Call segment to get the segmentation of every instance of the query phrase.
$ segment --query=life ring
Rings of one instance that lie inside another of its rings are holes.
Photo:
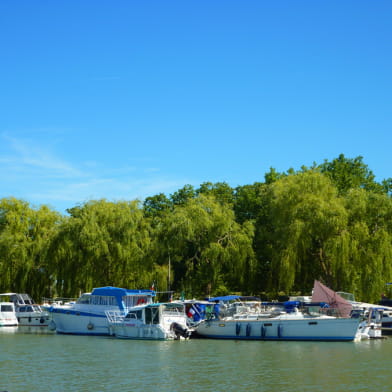
[[[137,305],[145,304],[146,302],[147,301],[143,298],[142,298],[138,299],[136,306]]]

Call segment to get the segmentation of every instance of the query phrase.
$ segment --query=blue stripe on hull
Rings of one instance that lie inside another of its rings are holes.
[[[56,314],[63,314],[77,316],[98,317],[101,318],[106,318],[106,315],[90,313],[88,312],[82,312],[73,310],[61,309],[53,309],[51,312],[51,313]]]

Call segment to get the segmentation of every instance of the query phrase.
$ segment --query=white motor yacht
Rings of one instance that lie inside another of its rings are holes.
[[[152,299],[155,295],[155,292],[151,290],[131,290],[108,286],[93,289],[91,293],[82,294],[77,301],[62,305],[56,304],[49,307],[49,312],[52,318],[49,328],[61,334],[96,335],[109,335],[109,326],[106,314],[107,311],[119,311],[126,314],[130,308],[143,304],[149,304],[153,302]]]

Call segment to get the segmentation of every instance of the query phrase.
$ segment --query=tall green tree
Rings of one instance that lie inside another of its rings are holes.
[[[363,157],[359,156],[353,159],[344,157],[344,154],[340,154],[339,157],[334,159],[330,163],[327,159],[319,167],[322,173],[324,173],[329,176],[337,188],[340,194],[346,194],[351,189],[359,188],[380,193],[385,191],[385,187],[375,181],[375,175],[363,161]]]
[[[56,235],[58,227],[62,219],[61,215],[45,206],[33,210],[27,202],[14,198],[5,198],[0,200],[0,285],[1,291],[7,291],[26,292],[39,300],[44,296],[49,294],[50,283],[49,268],[47,254],[52,238]]]
[[[220,202],[220,203],[229,205],[233,205],[234,199],[234,190],[225,182],[219,182],[215,183],[207,182],[203,182],[197,190],[196,193],[199,194],[209,195],[214,197],[216,201]]]
[[[192,185],[188,184],[183,187],[177,191],[173,193],[170,197],[171,200],[174,205],[180,205],[184,204],[189,200],[196,197],[196,191]]]
[[[347,237],[346,233],[347,215],[343,202],[338,196],[336,189],[327,177],[319,173],[310,171],[285,177],[270,185],[265,201],[267,205],[265,213],[260,216],[257,224],[262,226],[258,231],[258,241],[265,245],[259,249],[259,258],[269,270],[269,290],[287,292],[301,290],[311,290],[315,278],[321,279],[331,286],[335,286],[336,271],[346,271],[341,266],[346,263],[347,247]]]
[[[349,229],[351,242],[350,247],[351,251],[349,261],[352,267],[352,275],[350,281],[346,283],[349,290],[356,294],[357,297],[370,302],[376,302],[380,299],[380,295],[384,292],[386,283],[391,281],[392,277],[392,199],[387,195],[366,191],[363,189],[354,189],[348,193],[345,200],[349,218]]]
[[[152,282],[153,264],[149,254],[151,244],[150,227],[137,201],[127,202],[111,202],[103,200],[89,202],[71,210],[71,216],[62,226],[51,250],[51,256],[55,261],[56,269],[52,272],[56,276],[57,292],[67,296],[75,296],[81,291],[88,291],[97,286],[115,285],[130,288],[149,288]]]
[[[252,247],[253,225],[249,223],[242,225],[236,223],[232,209],[227,206],[216,201],[214,197],[200,194],[198,197],[189,199],[184,204],[176,206],[172,214],[168,215],[162,224],[159,243],[162,247],[162,259],[166,260],[170,257],[175,288],[179,291],[185,290],[189,295],[204,295],[220,293],[225,293],[231,290],[236,290],[240,291],[248,289],[251,285],[250,278],[254,268],[254,256]]]
[[[170,212],[173,208],[173,203],[164,193],[160,193],[153,196],[148,197],[144,200],[143,205],[144,212],[146,217],[152,218],[161,216],[163,214]]]

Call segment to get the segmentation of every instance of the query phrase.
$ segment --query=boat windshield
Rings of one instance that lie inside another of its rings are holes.
[[[142,319],[142,310],[139,310],[135,311],[131,311],[126,315],[125,319],[129,320],[130,319]]]
[[[27,306],[21,306],[16,309],[20,312],[40,312],[41,310],[39,306],[37,305],[29,305]]]
[[[185,313],[185,306],[182,304],[172,303],[162,304],[163,312],[168,313]]]

